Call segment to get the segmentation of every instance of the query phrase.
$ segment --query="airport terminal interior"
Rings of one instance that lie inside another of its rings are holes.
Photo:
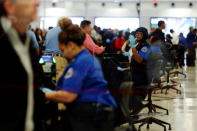
[[[2,78],[0,80],[0,101],[1,105],[0,114],[0,131],[169,131],[196,131],[197,127],[197,47],[197,0],[93,0],[0,0],[0,36],[1,50],[0,54],[2,57],[0,66]]]

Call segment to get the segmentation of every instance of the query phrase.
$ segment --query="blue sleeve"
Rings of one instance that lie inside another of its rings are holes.
[[[83,90],[82,91],[83,83],[84,81],[87,76],[88,72],[88,68],[83,68],[85,67],[81,66],[82,64],[78,65],[75,65],[71,66],[65,74],[63,80],[63,85],[62,89],[66,91],[78,94],[80,94]]]
[[[31,39],[32,39],[33,43],[35,48],[39,48],[39,44],[38,43],[35,35],[32,31],[28,31],[29,34]]]
[[[139,51],[139,54],[142,58],[146,60],[148,57],[150,53],[151,52],[149,47],[145,46]]]

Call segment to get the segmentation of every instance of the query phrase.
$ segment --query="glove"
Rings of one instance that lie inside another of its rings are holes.
[[[120,71],[124,71],[124,69],[120,67],[117,67],[117,70]]]
[[[133,47],[134,49],[135,45],[136,38],[135,38],[131,35],[130,34],[129,38],[131,46],[132,49]]]
[[[52,90],[48,88],[41,88],[41,91],[44,93],[48,92],[53,93],[57,92],[54,90]]]
[[[123,55],[126,56],[130,56],[130,53],[128,52],[124,52]]]
[[[109,44],[110,44],[111,40],[110,42],[110,39],[106,39],[106,43]]]

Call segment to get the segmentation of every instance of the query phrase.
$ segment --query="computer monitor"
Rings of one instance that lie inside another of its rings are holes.
[[[42,65],[44,73],[51,73],[52,71],[52,66],[56,63],[54,58],[52,57],[54,56],[49,56],[45,55],[41,57],[39,63],[40,64]]]
[[[45,63],[48,62],[53,62],[53,57],[51,56],[42,56],[43,59]]]

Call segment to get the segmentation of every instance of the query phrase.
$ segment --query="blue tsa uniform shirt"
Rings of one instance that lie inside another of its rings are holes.
[[[151,53],[150,46],[149,47],[148,43],[141,43],[139,44],[138,44],[136,48],[138,52],[139,55],[143,58],[143,62],[141,63],[137,63],[134,58],[134,57],[133,55],[131,63],[132,77],[134,85],[135,86],[146,85],[150,84],[150,81],[147,69],[148,68],[147,61],[148,58],[150,53]]]
[[[78,94],[78,98],[74,102],[81,103],[92,103],[90,102],[96,103],[100,103],[109,106],[117,107],[116,103],[107,88],[107,83],[104,79],[101,67],[97,59],[90,55],[90,53],[85,49],[78,54],[72,62],[68,65],[59,81],[58,82],[57,86],[57,90],[62,90]]]

